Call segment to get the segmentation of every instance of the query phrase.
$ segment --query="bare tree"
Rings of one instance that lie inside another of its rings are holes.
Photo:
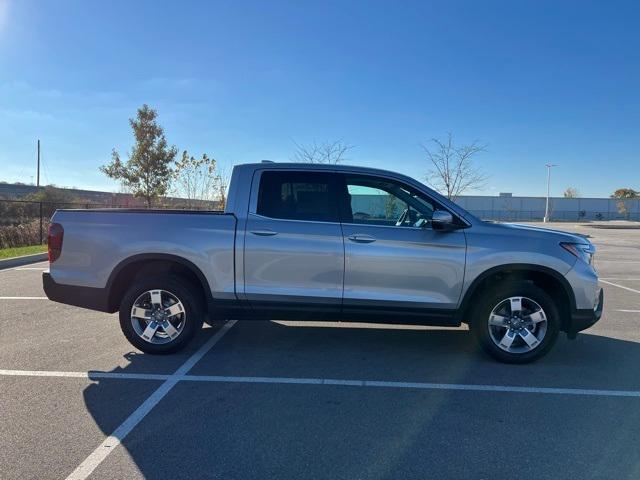
[[[321,143],[313,142],[312,144],[302,145],[295,142],[296,148],[293,159],[299,162],[307,163],[338,164],[346,159],[345,154],[355,147],[346,143],[341,140],[331,142],[326,141]]]
[[[456,146],[453,139],[453,135],[449,133],[444,141],[436,138],[431,139],[431,147],[427,145],[422,145],[428,159],[434,167],[427,172],[426,179],[434,188],[453,200],[466,191],[481,188],[485,184],[487,177],[473,165],[474,156],[487,150],[486,145],[475,142],[468,145]]]
[[[181,159],[176,163],[174,174],[173,189],[172,193],[182,198],[186,199],[188,206],[191,208],[202,206],[204,202],[220,202],[219,198],[221,189],[220,185],[222,181],[221,173],[216,160],[204,154],[199,158],[195,158],[186,151],[183,151]]]
[[[227,168],[221,167],[223,168],[218,168],[218,172],[216,176],[217,198],[218,203],[219,201],[219,208],[223,210],[226,208],[229,182],[229,173]]]
[[[572,187],[568,187],[563,194],[564,198],[578,198],[581,196],[580,191],[576,188]]]

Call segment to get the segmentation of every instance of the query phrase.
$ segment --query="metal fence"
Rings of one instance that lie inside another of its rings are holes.
[[[551,221],[568,222],[622,220],[640,221],[640,199],[582,198],[573,199],[572,198],[550,198],[549,205],[549,214]],[[455,200],[457,204],[481,219],[488,220],[511,222],[530,222],[543,221],[545,213],[546,199],[542,197],[522,197],[460,196]],[[387,195],[352,194],[352,205],[355,211],[361,209],[370,213],[374,211],[375,215],[384,218],[387,210],[390,206]]]
[[[584,211],[562,211],[550,212],[550,220],[556,222],[571,222],[594,221],[625,220],[640,221],[640,213],[636,212],[630,212],[624,215],[616,212],[588,212]],[[509,222],[539,222],[543,221],[544,215],[544,211],[535,210],[531,211],[512,211],[490,210],[474,210],[470,209],[469,211],[477,217],[485,220],[489,220]]]
[[[588,198],[566,198],[550,197],[549,202],[549,213],[552,221],[581,221],[640,220],[640,199]],[[545,211],[546,199],[542,197],[493,196],[461,196],[456,199],[456,203],[480,218],[488,220],[509,221],[542,221]]]
[[[46,243],[50,218],[57,209],[121,208],[146,208],[140,205],[107,203],[75,202],[44,202],[21,200],[0,199],[0,248],[18,247],[42,244]],[[213,210],[216,205],[199,203],[195,205],[187,200],[174,199],[164,205],[155,205],[151,208],[199,210]]]

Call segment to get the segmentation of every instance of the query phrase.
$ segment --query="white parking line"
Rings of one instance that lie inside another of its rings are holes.
[[[32,296],[33,297],[27,296],[2,296],[1,298],[0,296],[0,300],[44,300],[49,299],[45,296],[38,296],[40,297]]]
[[[493,385],[408,382],[360,380],[325,379],[311,378],[263,377],[206,376],[186,376],[182,379],[189,381],[218,382],[245,383],[290,384],[346,386],[361,387],[373,387],[430,390],[456,390],[480,392],[495,392],[528,393],[586,396],[627,397],[640,398],[640,390],[614,390],[566,388],[532,387]]]
[[[44,264],[39,267],[32,266],[30,267],[13,267],[0,269],[0,273],[5,272],[7,272],[19,270],[25,270],[29,269],[40,270],[44,271],[49,269],[48,264],[49,263],[45,264]]]
[[[482,392],[521,393],[586,396],[621,397],[640,398],[640,390],[623,390],[515,386],[504,385],[409,382],[344,379],[314,378],[270,377],[233,376],[199,375],[187,375],[188,370],[194,365],[190,365],[188,369],[182,368],[172,375],[150,374],[137,374],[102,372],[77,372],[0,370],[0,376],[66,377],[96,379],[100,378],[130,380],[164,380],[172,382],[172,386],[181,381],[227,383],[317,385],[386,388],[429,390],[444,390]],[[125,435],[135,426],[162,397],[154,400],[154,404],[143,409],[144,416],[136,411],[123,424],[129,425],[131,417],[137,418],[136,422],[126,431]],[[116,432],[122,433],[122,425],[110,436],[120,440],[125,436],[118,436]],[[226,332],[220,330],[218,339]],[[110,443],[109,452],[116,444]],[[158,393],[159,389],[145,403]],[[86,478],[84,477],[69,477],[73,478]],[[111,442],[117,441],[112,438]]]
[[[628,281],[640,281],[640,277],[633,278],[615,277],[599,277],[600,280],[609,280]]]
[[[67,480],[85,480],[93,471],[121,442],[132,430],[167,394],[194,365],[226,334],[237,321],[231,321],[226,324],[179,368],[150,396],[119,426],[68,476]]]
[[[143,380],[165,380],[172,376],[170,375],[135,373],[97,372],[79,372],[57,371],[39,371],[17,370],[4,370],[0,369],[0,376],[17,376],[40,377],[60,377],[94,379],[120,379]]]
[[[638,290],[621,285],[611,282],[600,279],[599,281],[606,284],[620,288],[626,290],[636,293],[640,294],[640,290]]]
[[[622,309],[617,309],[619,310],[614,310],[618,312],[633,313],[640,313],[640,310],[636,310]]]
[[[640,263],[640,261],[627,260],[623,260],[607,259],[597,258],[596,260],[596,264],[601,262],[612,263],[635,264]]]

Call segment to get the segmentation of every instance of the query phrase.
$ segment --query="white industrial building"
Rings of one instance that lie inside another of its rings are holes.
[[[574,198],[553,197],[549,199],[550,220],[555,221],[613,220],[640,220],[640,199],[632,199],[624,200],[608,198]],[[546,197],[521,197],[502,194],[498,196],[460,196],[455,202],[482,219],[510,221],[540,221],[544,218]],[[623,201],[623,206],[619,205]]]

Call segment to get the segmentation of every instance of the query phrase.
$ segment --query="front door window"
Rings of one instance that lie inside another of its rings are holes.
[[[348,200],[343,221],[347,223],[407,227],[424,227],[429,225],[435,208],[431,200],[418,192],[407,186],[387,180],[380,179],[376,177],[348,175],[345,177],[348,196]]]

